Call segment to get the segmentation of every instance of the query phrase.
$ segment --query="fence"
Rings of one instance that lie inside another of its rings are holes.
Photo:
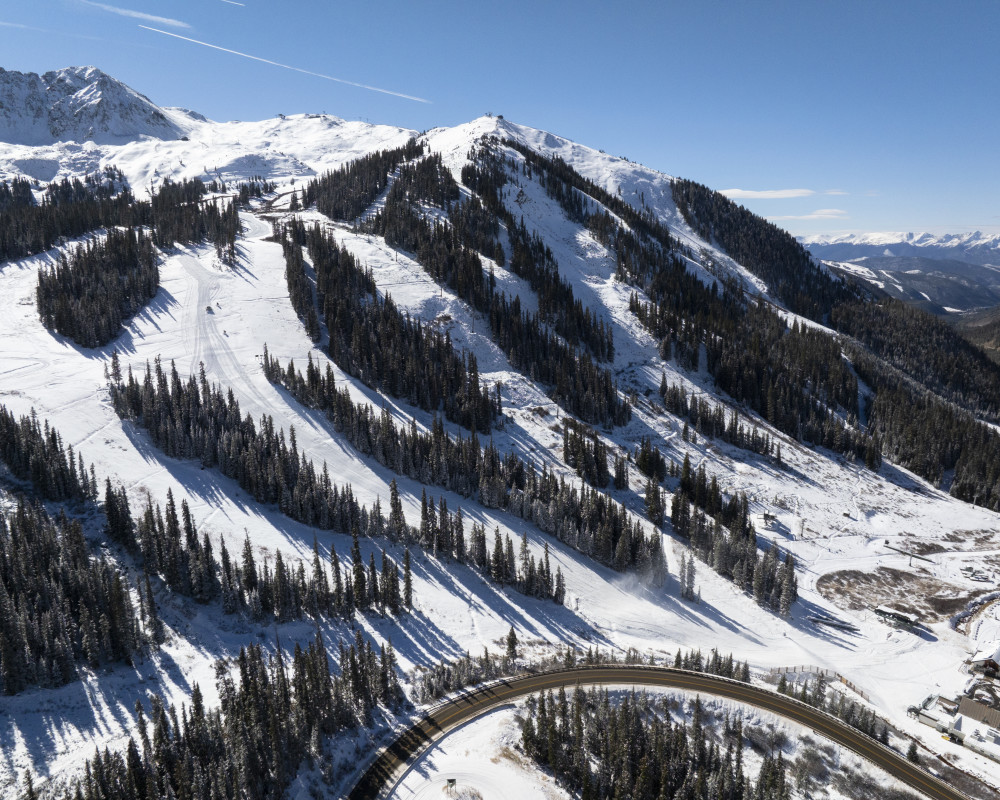
[[[812,665],[802,665],[796,666],[776,668],[772,669],[768,674],[769,679],[776,680],[780,675],[799,674],[812,674],[835,680],[843,684],[868,702],[872,702],[870,696],[860,688],[840,674],[832,670]]]

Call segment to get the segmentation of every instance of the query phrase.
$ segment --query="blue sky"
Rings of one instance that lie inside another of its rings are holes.
[[[0,0],[0,67],[37,72],[83,63],[96,65],[161,104],[186,106],[217,120],[266,118],[280,113],[321,112],[420,129],[461,123],[488,111],[725,191],[753,210],[798,234],[866,230],[1000,231],[1000,46],[1000,2],[849,1],[747,2],[493,2],[338,2],[331,0],[118,0]],[[175,37],[180,36],[304,70],[294,71]]]

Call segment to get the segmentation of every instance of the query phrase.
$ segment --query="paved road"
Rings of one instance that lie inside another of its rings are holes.
[[[627,685],[674,688],[732,699],[776,714],[813,730],[818,734],[864,757],[907,785],[934,800],[968,800],[965,795],[911,763],[898,754],[831,716],[776,692],[710,675],[666,668],[623,666],[588,667],[514,678],[474,690],[435,708],[380,752],[349,794],[350,800],[376,800],[384,790],[394,786],[414,758],[447,732],[497,706],[540,691],[580,685]]]

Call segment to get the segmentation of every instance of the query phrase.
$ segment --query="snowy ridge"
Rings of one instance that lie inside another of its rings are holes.
[[[942,234],[890,232],[882,233],[827,234],[801,238],[801,242],[817,257],[830,260],[844,261],[870,257],[916,257],[957,260],[985,266],[1000,265],[1000,233],[973,232]]]
[[[800,238],[805,246],[817,245],[848,244],[886,246],[901,244],[919,247],[984,247],[1000,248],[1000,233],[989,234],[978,231],[973,232],[942,234],[903,232],[877,232],[838,234],[822,234]]]
[[[182,110],[166,111],[157,107],[147,98],[94,67],[72,67],[40,74],[0,70],[0,141],[32,145],[52,144],[57,141],[93,142],[105,144],[120,143],[142,137],[176,140],[185,134],[189,120]]]

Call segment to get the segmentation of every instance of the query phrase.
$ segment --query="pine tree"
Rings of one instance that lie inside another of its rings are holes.
[[[409,549],[407,548],[404,553],[404,582],[403,601],[407,610],[412,610],[413,606],[413,590],[411,566],[411,558]]]
[[[506,658],[509,663],[512,663],[517,658],[518,654],[517,650],[518,646],[518,640],[513,627],[511,626],[506,638]]]

